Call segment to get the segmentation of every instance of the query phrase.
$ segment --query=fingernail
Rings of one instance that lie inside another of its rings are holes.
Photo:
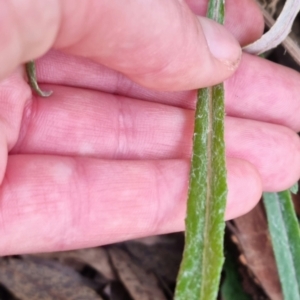
[[[237,65],[240,59],[242,51],[240,46],[236,39],[221,25],[207,18],[199,17],[202,28],[204,34],[210,51],[213,56],[217,59],[233,67]]]

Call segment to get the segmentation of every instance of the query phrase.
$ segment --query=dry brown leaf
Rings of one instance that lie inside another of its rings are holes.
[[[159,236],[152,236],[140,238],[132,240],[133,242],[138,243],[149,246],[158,245],[156,244],[167,243],[166,236],[157,235]]]
[[[116,278],[113,270],[109,261],[109,257],[105,248],[99,247],[94,248],[82,249],[74,251],[70,251],[51,253],[36,254],[35,256],[47,258],[56,259],[63,264],[68,265],[77,270],[79,270],[86,264],[92,267],[102,275],[108,280],[115,280]]]
[[[109,261],[109,257],[107,251],[103,248],[99,247],[97,248],[85,249],[74,251],[73,252],[72,257],[73,257],[84,262],[92,267],[104,276],[106,279],[111,280],[115,280],[116,278],[113,270]]]
[[[135,263],[126,252],[116,247],[111,247],[113,248],[109,248],[109,254],[111,258],[113,264],[118,274],[120,279],[128,291],[131,296],[134,300],[166,300],[166,298],[158,285],[158,282],[155,276],[151,273],[147,272]]]
[[[109,295],[109,299],[112,300],[132,300],[132,299],[128,292],[120,281],[114,281],[107,287],[109,287],[106,292],[107,295]]]
[[[247,214],[234,220],[237,229],[235,232],[239,241],[239,245],[240,245],[247,261],[247,265],[256,277],[266,293],[272,300],[282,300],[283,298],[275,260],[269,234],[267,222],[263,208],[260,202],[254,209]]]
[[[300,62],[300,46],[299,48],[300,40],[300,16],[300,15],[296,18],[292,27],[292,31],[282,44],[285,50],[284,52],[279,48],[273,50],[275,51],[270,51],[276,56],[275,60],[279,63],[299,70]],[[265,21],[268,28],[272,27],[274,25],[275,21],[280,14],[285,3],[285,0],[256,0],[261,6]],[[286,52],[290,54],[290,57],[286,55]]]
[[[136,241],[136,240],[127,242],[125,243],[126,249],[139,263],[144,269],[153,273],[161,279],[169,283],[173,284],[175,283],[181,260],[184,242],[184,238],[183,234],[177,234],[166,235],[157,237],[155,243],[149,244],[141,243],[141,240]]]
[[[81,276],[70,268],[53,261],[49,261],[35,258],[33,259],[18,259],[9,258],[0,260],[0,282],[20,300],[100,300],[102,299],[95,291],[90,288]]]

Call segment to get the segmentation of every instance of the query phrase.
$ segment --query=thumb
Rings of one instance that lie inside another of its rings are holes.
[[[221,82],[231,75],[237,67],[241,56],[241,50],[240,46],[233,36],[222,26],[213,21],[203,17],[196,16],[190,9],[184,1],[177,0],[167,1],[156,0],[148,1],[106,1],[94,1],[93,11],[89,11],[89,18],[87,23],[87,16],[82,18],[83,23],[77,22],[72,32],[76,32],[76,36],[65,30],[60,30],[60,35],[57,39],[56,47],[66,49],[69,53],[87,56],[126,75],[134,81],[144,86],[158,90],[185,90],[208,86]],[[71,28],[67,23],[72,21],[66,18],[64,28]],[[71,1],[69,5],[75,5]]]
[[[231,75],[236,68],[240,59],[241,49],[238,43],[224,27],[212,21],[202,17],[197,17],[189,8],[184,0],[172,0],[168,1],[154,0],[135,1],[127,0],[89,0],[83,1],[63,0],[46,0],[47,4],[37,5],[40,1],[32,0],[25,0],[22,7],[15,5],[9,5],[10,10],[3,22],[10,31],[4,35],[0,33],[0,45],[2,40],[7,51],[0,50],[4,54],[0,60],[2,68],[0,78],[14,68],[17,64],[34,58],[49,49],[51,44],[56,48],[71,54],[84,56],[118,71],[124,74],[141,85],[158,90],[187,90],[215,84],[222,81]],[[14,3],[19,1],[11,0],[8,3]],[[7,5],[4,1],[0,7]],[[17,14],[18,18],[13,17]]]

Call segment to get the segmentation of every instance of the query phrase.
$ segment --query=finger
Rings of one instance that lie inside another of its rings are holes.
[[[225,91],[226,111],[227,115],[277,124],[286,126],[296,131],[300,131],[300,118],[296,117],[300,114],[300,78],[299,73],[293,70],[266,60],[253,56],[247,54],[243,54],[241,64],[236,73],[229,79],[225,83]],[[49,82],[61,85],[76,86],[89,89],[100,90],[106,92],[149,101],[161,103],[184,108],[194,109],[196,101],[196,91],[174,92],[158,92],[141,87],[119,73],[83,58],[78,58],[73,56],[69,56],[57,51],[52,51],[40,60],[38,65],[39,79],[43,82]]]
[[[256,1],[252,0],[237,1],[233,0],[228,0],[224,3],[228,4],[226,6],[227,11],[226,12],[225,27],[229,29],[232,34],[239,40],[241,45],[246,45],[260,38],[264,31],[265,25],[263,17],[261,10]],[[237,24],[243,24],[243,28],[240,26]],[[230,16],[235,16],[234,18]]]
[[[284,67],[258,57],[244,54],[241,64],[234,76],[225,82],[226,111],[228,115],[263,121],[286,126],[296,131],[300,131],[300,99],[300,78],[299,73],[289,68]]]
[[[263,190],[271,192],[281,191],[290,188],[300,177],[300,140],[298,135],[290,129],[282,126],[248,120],[243,120],[228,117],[226,121],[226,128],[225,137],[227,148],[226,152],[228,156],[243,159],[253,164],[258,171],[262,179]]]
[[[22,126],[23,131],[12,153],[28,153],[53,154],[74,156],[82,155],[108,159],[163,159],[190,158],[191,153],[194,115],[193,111],[154,103],[130,99],[114,95],[61,87],[56,92],[50,101],[37,99],[25,115]],[[276,125],[237,118],[227,117],[225,130],[226,138],[227,156],[244,159],[252,163],[258,171],[262,179],[263,189],[269,191],[282,190],[291,186],[300,176],[300,142],[298,136],[290,129]]]
[[[173,0],[165,2],[157,1],[129,4],[125,8],[123,2],[113,2],[109,1],[103,2],[100,17],[101,23],[99,28],[95,29],[94,23],[90,29],[88,36],[80,37],[84,44],[79,44],[77,35],[67,41],[62,31],[55,45],[69,51],[73,54],[80,54],[84,51],[87,56],[94,55],[101,63],[125,74],[135,81],[145,86],[161,90],[181,90],[214,84],[231,75],[237,66],[240,56],[240,47],[230,34],[221,26],[205,18],[197,18],[188,8],[185,3]],[[96,21],[98,26],[99,18],[97,17]],[[121,25],[124,29],[120,31]]]
[[[196,16],[183,1],[158,1],[128,2],[120,1],[85,1],[79,5],[73,1],[56,1],[52,6],[50,17],[42,4],[37,6],[34,13],[41,9],[39,19],[34,21],[24,21],[36,16],[29,9],[36,1],[31,0],[26,3],[18,16],[19,20],[18,26],[10,23],[12,35],[6,43],[12,44],[23,32],[22,24],[25,22],[24,34],[34,36],[29,39],[33,44],[40,36],[35,34],[36,31],[43,32],[43,26],[48,26],[44,33],[43,39],[48,39],[42,44],[45,45],[56,36],[54,46],[73,54],[82,55],[93,59],[125,74],[135,81],[145,86],[161,90],[181,90],[210,85],[222,81],[233,73],[237,66],[241,55],[241,49],[237,42],[229,32],[222,26],[208,19]],[[10,21],[14,12],[15,7],[4,2],[1,6],[9,6]],[[13,55],[16,60],[20,62],[18,55]],[[54,26],[49,26],[50,21],[54,22]],[[7,50],[12,46],[6,46]],[[4,66],[8,63],[3,61]]]
[[[0,251],[1,255],[48,251],[53,251],[95,246],[149,235],[158,234],[183,230],[185,213],[189,164],[187,160],[146,161],[102,161],[94,159],[57,157],[53,156],[39,156],[13,155],[9,159],[6,175],[0,189],[1,216],[0,223],[1,238]],[[229,185],[227,219],[237,216],[251,209],[257,202],[261,194],[260,178],[254,168],[248,163],[238,160],[228,160],[228,181]]]
[[[196,101],[196,90],[171,92],[157,91],[143,87],[129,79],[124,75],[116,71],[106,67],[86,58],[66,54],[60,51],[52,50],[40,59],[39,59],[36,65],[39,83],[49,83],[87,89],[91,89],[138,99],[188,108],[194,108]],[[56,86],[51,88],[56,92]]]

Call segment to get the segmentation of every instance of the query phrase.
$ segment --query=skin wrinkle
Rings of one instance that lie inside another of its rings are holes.
[[[116,94],[121,96],[124,95],[131,94],[135,85],[136,85],[133,81],[129,80],[124,74],[116,72],[116,82],[115,87],[113,92],[112,90],[112,94]],[[119,93],[120,90],[122,90],[122,93]]]

